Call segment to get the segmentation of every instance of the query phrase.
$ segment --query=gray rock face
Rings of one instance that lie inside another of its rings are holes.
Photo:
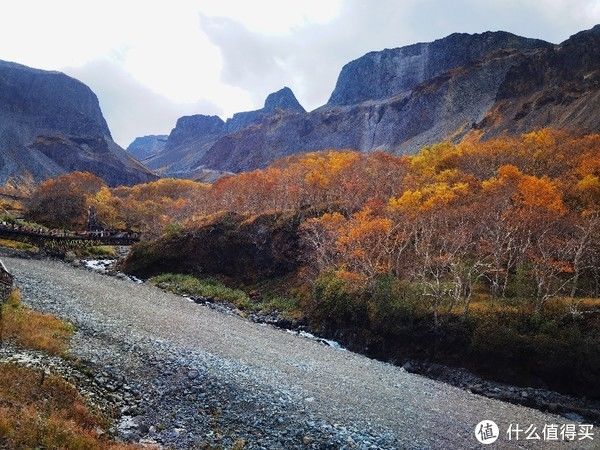
[[[168,137],[166,148],[172,148],[179,145],[199,134],[218,134],[223,131],[224,121],[217,116],[195,115],[191,116],[185,116],[178,119],[176,126]]]
[[[144,161],[147,166],[169,176],[182,176],[205,179],[205,173],[210,173],[209,179],[214,178],[214,171],[206,172],[201,161],[207,151],[222,137],[253,125],[257,125],[274,116],[306,112],[296,99],[290,88],[286,87],[280,90],[269,95],[266,100],[263,108],[258,110],[237,113],[225,122],[216,116],[194,115],[180,118],[168,138],[164,148],[154,156]]]
[[[298,101],[290,88],[286,86],[279,91],[269,94],[265,101],[264,110],[272,112],[279,110],[295,112],[305,112],[305,110]]]
[[[12,177],[20,177],[28,174],[39,180],[72,171],[89,171],[103,178],[111,185],[130,184],[155,179],[154,175],[131,157],[113,141],[96,96],[86,85],[61,73],[38,70],[10,62],[0,61],[0,183]]]
[[[459,138],[485,117],[486,113],[494,103],[496,92],[506,73],[519,55],[508,54],[474,66],[457,74],[440,76],[410,92],[380,101],[364,102],[356,105],[329,107],[324,107],[306,114],[299,114],[273,118],[260,124],[220,138],[204,156],[201,162],[211,168],[236,172],[267,166],[272,160],[299,152],[327,149],[384,150],[396,153],[412,153],[424,145],[443,140],[454,134]]]
[[[300,152],[328,149],[383,150],[398,154],[414,153],[424,146],[445,140],[457,141],[473,130],[478,130],[487,138],[504,132],[519,133],[548,126],[586,132],[600,132],[600,25],[590,30],[579,33],[559,45],[521,37],[505,32],[488,32],[480,34],[454,34],[436,41],[368,54],[346,65],[342,70],[329,102],[316,110],[306,113],[287,88],[269,96],[263,109],[234,115],[225,125],[221,133],[213,134],[201,150],[190,157],[189,148],[183,152],[191,163],[183,172],[199,168],[238,172],[266,166],[275,159]]]
[[[167,141],[168,135],[150,135],[136,138],[127,148],[127,152],[139,161],[142,161],[157,154],[158,153],[163,150]]]
[[[217,139],[224,134],[225,122],[217,116],[194,115],[181,117],[168,137],[163,150],[143,162],[163,175],[175,176],[192,171],[197,168],[197,162]]]
[[[227,133],[233,133],[249,126],[253,124],[257,124],[269,117],[279,113],[305,113],[304,109],[297,100],[289,86],[284,88],[276,92],[269,94],[266,99],[263,108],[259,110],[238,113],[234,114],[232,118],[228,119],[226,123],[226,129]]]
[[[552,46],[548,42],[525,38],[506,32],[487,32],[480,34],[472,34],[457,33],[429,43],[420,43],[403,47],[368,53],[344,66],[337,81],[336,86],[328,102],[329,105],[348,105],[370,100],[379,100],[406,92],[427,81],[451,69],[472,64],[493,52],[506,49],[525,50]]]
[[[475,35],[456,34],[430,44],[423,44],[369,54],[344,67],[329,104],[309,113],[276,117],[219,139],[200,161],[206,166],[218,170],[242,171],[265,166],[277,158],[304,151],[330,149],[383,150],[399,154],[416,152],[423,146],[444,140],[458,141],[473,129],[481,131],[486,138],[506,132],[519,133],[548,126],[583,132],[600,132],[600,26],[593,29],[576,35],[557,46],[500,32]]]
[[[496,102],[478,126],[483,132],[485,137],[491,137],[504,133],[521,133],[533,129],[550,126],[587,132],[600,132],[600,24],[591,29],[578,33],[559,45],[541,50],[527,58],[520,59],[518,64],[511,67],[498,90]]]

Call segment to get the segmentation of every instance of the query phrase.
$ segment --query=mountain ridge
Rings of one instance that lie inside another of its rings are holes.
[[[541,40],[522,37],[504,31],[475,34],[455,33],[434,41],[368,53],[346,64],[341,71],[329,101],[313,111],[281,110],[274,113],[238,113],[228,120],[222,132],[205,141],[200,153],[193,148],[179,148],[180,155],[186,155],[189,166],[178,164],[179,173],[199,167],[221,171],[239,172],[266,166],[275,159],[299,152],[331,149],[382,150],[397,154],[414,153],[423,146],[446,140],[459,140],[471,132],[478,132],[485,138],[504,133],[521,133],[535,128],[554,127],[585,132],[599,132],[600,124],[594,118],[600,114],[600,89],[597,80],[600,69],[600,26],[577,33],[558,45]],[[226,127],[235,117],[251,117],[247,122],[240,120],[236,126]],[[194,138],[203,139],[202,133],[197,133]]]
[[[291,114],[306,113],[305,109],[302,107],[289,87],[285,87],[268,95],[265,100],[263,108],[256,110],[235,113],[232,117],[224,121],[219,117],[199,114],[180,117],[170,134],[163,149],[144,161],[147,166],[166,176],[185,176],[187,172],[191,178],[196,178],[198,172],[205,166],[199,161],[211,147],[222,137],[233,134],[245,128],[257,125],[270,118],[282,114]]]

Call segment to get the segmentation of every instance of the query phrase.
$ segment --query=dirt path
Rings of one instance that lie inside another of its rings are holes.
[[[147,438],[184,448],[218,442],[228,446],[236,439],[244,439],[248,448],[478,448],[474,433],[475,424],[490,418],[499,424],[502,435],[497,444],[513,448],[506,440],[505,433],[510,422],[522,426],[564,423],[566,419],[475,395],[451,386],[408,373],[399,368],[343,350],[336,349],[266,326],[256,324],[200,306],[152,287],[101,275],[54,261],[2,258],[10,271],[14,273],[24,293],[25,301],[37,309],[54,313],[75,323],[79,330],[72,349],[75,355],[104,367],[122,381],[123,386],[138,393],[139,403],[128,414],[134,424],[125,433],[130,439]],[[543,444],[522,440],[520,445],[541,448]],[[568,446],[580,448],[582,442]]]

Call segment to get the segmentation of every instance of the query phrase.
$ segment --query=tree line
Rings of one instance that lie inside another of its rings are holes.
[[[321,217],[309,219],[302,225],[306,262],[314,272],[335,271],[339,276],[364,284],[385,273],[418,284],[436,317],[442,308],[461,308],[467,313],[475,291],[482,288],[495,299],[515,295],[531,298],[532,307],[539,312],[549,299],[557,296],[600,295],[600,135],[578,136],[547,129],[517,136],[482,141],[474,137],[457,144],[443,143],[427,147],[414,156],[396,156],[381,152],[328,151],[298,155],[278,161],[268,168],[224,177],[210,185],[187,180],[164,179],[131,187],[108,188],[99,178],[87,173],[74,173],[42,182],[26,204],[29,218],[42,223],[76,228],[84,226],[91,210],[97,221],[107,228],[141,231],[148,238],[156,237],[172,226],[189,227],[215,213],[227,210],[251,214],[316,207],[326,211]]]

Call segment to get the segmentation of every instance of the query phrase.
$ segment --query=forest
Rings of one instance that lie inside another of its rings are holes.
[[[147,245],[166,235],[177,235],[202,226],[230,211],[250,219],[270,213],[305,212],[298,226],[298,268],[281,282],[295,288],[282,290],[314,330],[374,356],[397,361],[405,357],[424,357],[448,363],[464,365],[505,380],[535,383],[567,391],[599,396],[595,381],[600,372],[600,135],[574,135],[551,129],[543,129],[516,137],[500,137],[484,141],[473,135],[459,143],[445,142],[430,146],[411,156],[397,156],[382,152],[329,151],[303,154],[283,159],[264,169],[227,176],[210,185],[187,180],[165,179],[129,187],[108,188],[97,176],[78,172],[45,181],[33,187],[24,207],[27,220],[50,227],[81,229],[89,226],[140,231]],[[224,281],[243,289],[242,281],[229,279]]]

